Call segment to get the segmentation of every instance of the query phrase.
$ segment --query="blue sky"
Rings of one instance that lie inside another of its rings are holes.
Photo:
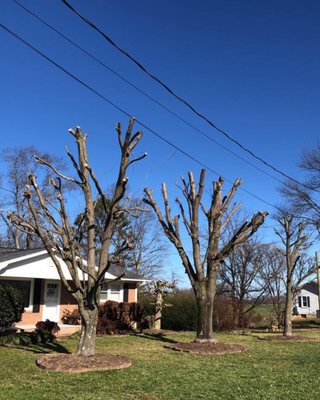
[[[204,0],[200,2],[186,0],[140,1],[118,0],[106,1],[96,0],[71,2],[78,10],[112,37],[116,43],[131,53],[151,71],[213,121],[254,152],[290,175],[300,179],[302,175],[295,165],[303,149],[312,148],[319,138],[320,114],[320,87],[319,82],[320,60],[320,3],[316,1],[222,1]],[[117,120],[126,125],[127,118],[34,53],[0,28],[0,42],[1,60],[0,67],[1,147],[33,144],[41,149],[60,155],[64,145],[73,146],[66,129],[79,125],[89,133],[89,149],[92,163],[104,186],[110,184],[115,177],[118,152],[114,128]],[[230,181],[241,176],[244,189],[273,204],[281,202],[277,189],[278,183],[217,146],[166,112],[67,43],[20,8],[11,0],[2,0],[0,6],[0,21],[71,72],[132,115]],[[198,118],[151,80],[64,6],[60,0],[20,0],[28,8],[183,118],[229,149],[281,180],[280,176],[264,167]],[[130,171],[130,189],[137,197],[147,185],[159,193],[161,182],[166,181],[173,200],[178,192],[175,184],[181,175],[192,169],[197,175],[199,166],[146,131],[137,153],[148,152],[148,157]],[[271,207],[240,190],[237,199],[250,212],[267,209],[272,212]],[[272,239],[271,219],[262,231],[267,240]],[[208,187],[216,176],[210,172],[207,176]],[[172,257],[170,264],[178,262]]]

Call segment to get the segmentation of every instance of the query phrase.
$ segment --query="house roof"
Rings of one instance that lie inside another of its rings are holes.
[[[52,279],[59,279],[58,273],[45,249],[41,248],[36,249],[26,250],[7,248],[0,247],[0,275],[8,277],[13,276],[17,277],[17,276],[33,278]],[[134,272],[126,270],[124,267],[112,264],[104,277],[108,280],[112,280],[119,277],[122,281],[134,281],[138,282],[146,281],[146,279],[140,275]],[[71,279],[70,275],[65,264],[65,267],[61,267],[65,270],[65,275],[67,279]]]
[[[132,271],[129,271],[124,268],[124,267],[114,264],[112,264],[109,269],[108,272],[113,275],[117,277],[123,275],[122,280],[131,280],[144,281],[147,279],[142,276]]]
[[[0,263],[7,261],[9,261],[17,258],[26,256],[38,253],[43,250],[45,249],[41,248],[26,250],[19,249],[9,248],[0,247]]]
[[[316,281],[310,281],[306,283],[300,288],[303,289],[317,295],[318,293],[318,285]]]

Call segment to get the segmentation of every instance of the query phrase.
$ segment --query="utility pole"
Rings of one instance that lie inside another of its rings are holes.
[[[320,271],[318,261],[318,254],[319,253],[315,252],[315,260],[317,272],[317,280],[318,298],[318,304],[317,317],[320,318]]]

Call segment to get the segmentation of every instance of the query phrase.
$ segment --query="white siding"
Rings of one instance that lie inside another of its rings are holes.
[[[303,314],[310,315],[316,315],[316,312],[318,308],[318,296],[315,294],[310,292],[310,291],[303,289],[302,289],[296,297],[294,303],[294,309],[296,309],[299,315]],[[301,296],[309,297],[310,301],[310,307],[299,307],[299,303],[298,299],[300,295]]]

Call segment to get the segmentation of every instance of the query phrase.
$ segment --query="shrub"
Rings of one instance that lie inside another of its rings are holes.
[[[236,321],[234,319],[233,308],[233,304],[232,299],[224,295],[217,295],[215,299],[214,310],[213,322],[213,326],[215,330],[231,330],[235,328]]]
[[[197,330],[197,324],[198,312],[196,300],[192,290],[179,290],[167,296],[166,301],[170,306],[163,309],[162,326],[163,329],[180,330]],[[235,328],[234,314],[232,300],[228,297],[224,295],[218,295],[215,300],[213,318],[213,326],[214,330],[231,330]],[[261,320],[261,316],[253,311],[244,315],[244,326],[255,325]]]
[[[72,312],[66,309],[63,311],[63,315],[61,319],[63,323],[64,324],[75,325],[79,325],[80,323],[80,314],[78,309],[73,310]]]
[[[140,308],[137,304],[124,302],[122,303],[118,303],[114,301],[107,301],[100,307],[99,312],[97,327],[97,334],[113,334],[117,333],[120,334],[127,333],[133,330],[133,324],[141,319],[142,314]]]
[[[48,320],[37,322],[35,331],[32,332],[32,342],[35,344],[41,343],[42,344],[53,343],[56,338],[55,333],[57,333],[60,329],[60,328],[56,322],[51,321],[47,319]]]
[[[21,320],[21,316],[24,310],[23,300],[21,295],[19,291],[10,285],[6,284],[0,286],[0,332],[11,326],[14,322],[18,322]]]
[[[177,291],[171,294],[166,297],[166,303],[169,305],[163,309],[162,318],[162,329],[169,329],[177,331],[184,330],[197,330],[197,321],[198,313],[196,301],[194,294],[191,290],[184,290],[182,291]]]

